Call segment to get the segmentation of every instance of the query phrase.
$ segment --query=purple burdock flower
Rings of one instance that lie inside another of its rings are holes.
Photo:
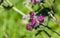
[[[34,12],[32,10],[30,13],[30,18],[33,18],[34,16]]]
[[[26,28],[27,30],[31,30],[31,28],[32,28],[30,24],[27,24]]]
[[[41,15],[37,17],[37,18],[39,22],[43,22],[44,20],[44,16]]]
[[[31,25],[33,25],[33,26],[37,23],[36,19],[32,19],[31,21]]]

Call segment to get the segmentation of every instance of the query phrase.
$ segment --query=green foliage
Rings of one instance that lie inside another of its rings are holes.
[[[19,13],[13,10],[14,9],[7,10],[1,7],[0,8],[0,38],[47,38],[48,36],[43,32],[36,37],[34,36],[37,31],[38,30],[28,31],[27,31],[25,27],[26,27],[26,25],[22,23],[21,19],[22,17]],[[16,6],[16,8],[17,8],[22,11],[26,14],[28,14],[30,10],[28,10],[23,4],[22,6],[22,2],[25,0],[9,0],[10,2]],[[56,16],[60,22],[60,1],[58,0],[56,0],[54,4],[54,9],[56,12]],[[51,20],[49,23],[49,26],[54,30],[60,33],[60,28],[59,28],[57,24],[56,26],[56,23]],[[48,29],[46,28],[47,29],[43,28],[44,29],[53,37],[51,38],[60,38],[60,36],[57,35]],[[33,9],[35,10],[37,6],[37,4]]]

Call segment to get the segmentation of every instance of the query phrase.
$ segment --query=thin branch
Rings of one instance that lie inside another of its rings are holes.
[[[14,6],[13,7],[12,9],[14,10],[23,16],[25,16],[25,14]],[[10,5],[14,5],[8,0],[6,0],[8,4],[9,3]]]
[[[15,7],[12,8],[12,9],[19,13],[23,16],[25,16],[25,14],[21,11],[19,10]]]
[[[30,11],[34,11],[32,8],[27,5],[24,6],[30,10]]]

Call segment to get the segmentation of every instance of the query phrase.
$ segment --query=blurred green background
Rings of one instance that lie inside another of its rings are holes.
[[[48,38],[48,36],[43,32],[37,36],[35,37],[36,32],[37,34],[37,30],[27,31],[26,28],[26,24],[25,24],[21,21],[22,19],[21,20],[22,17],[19,13],[13,10],[14,9],[7,10],[1,7],[0,8],[0,38]],[[30,10],[29,10],[21,3],[25,0],[9,0],[10,2],[16,6],[16,8],[17,8],[26,14],[28,14]],[[60,21],[60,0],[56,0],[54,4],[54,7],[53,7],[56,12],[56,16],[59,21]],[[59,33],[60,33],[60,28],[57,24],[56,26],[56,23],[51,20],[50,19],[49,25],[52,29]],[[60,38],[60,36],[59,36],[53,32],[46,28],[44,28],[52,37],[53,38]],[[36,10],[37,6],[36,6],[32,9]],[[46,2],[45,7],[47,5],[48,6]]]

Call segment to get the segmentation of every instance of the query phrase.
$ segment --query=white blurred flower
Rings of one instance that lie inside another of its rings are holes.
[[[22,23],[24,24],[28,24],[29,22],[27,21],[31,18],[27,15],[23,15],[25,16],[22,16]]]

